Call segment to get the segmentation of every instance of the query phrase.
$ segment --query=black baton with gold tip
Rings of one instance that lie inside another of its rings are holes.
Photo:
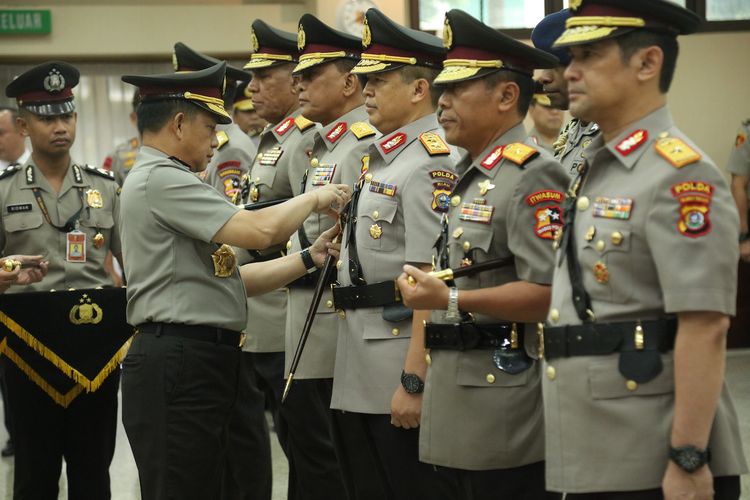
[[[249,204],[245,204],[243,208],[246,210],[251,211],[259,210],[286,202],[292,198],[280,198],[266,201]]]
[[[463,277],[469,276],[491,270],[511,265],[514,261],[513,257],[494,259],[468,266],[459,267],[458,269],[451,269],[451,268],[430,272],[429,275],[437,278],[443,281],[448,281]],[[408,276],[407,280],[410,285],[416,286],[416,281],[412,276]]]

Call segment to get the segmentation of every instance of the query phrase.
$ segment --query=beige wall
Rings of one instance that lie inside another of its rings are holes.
[[[151,58],[163,59],[168,56],[175,41],[181,40],[202,51],[242,59],[249,53],[249,23],[257,16],[280,28],[294,30],[301,13],[314,11],[326,22],[335,24],[336,9],[342,0],[306,0],[306,3],[227,4],[219,5],[157,5],[143,6],[99,5],[33,6],[52,9],[53,15],[53,34],[47,37],[0,37],[0,62],[12,59],[16,62],[44,58],[97,59],[101,60]],[[722,167],[726,162],[738,124],[741,120],[750,118],[750,100],[747,96],[750,71],[747,59],[740,56],[742,48],[750,46],[750,31],[695,35],[681,38],[682,51],[669,101],[676,123]],[[408,3],[402,0],[375,0],[380,8],[388,15],[400,22],[408,22]]]

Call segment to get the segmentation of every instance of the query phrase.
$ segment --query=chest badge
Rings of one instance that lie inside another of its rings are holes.
[[[382,230],[381,226],[377,224],[374,224],[370,226],[369,231],[370,236],[374,239],[379,239],[382,235]]]
[[[87,205],[92,208],[103,208],[103,199],[101,193],[96,189],[90,189],[86,191],[86,197]]]
[[[488,179],[485,180],[478,183],[480,190],[480,195],[484,197],[487,193],[487,192],[495,188],[496,186]]]
[[[212,259],[214,267],[214,275],[217,277],[224,278],[231,277],[236,266],[236,255],[232,247],[223,243],[212,255]]]

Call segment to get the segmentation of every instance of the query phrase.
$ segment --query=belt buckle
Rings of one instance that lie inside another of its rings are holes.
[[[240,332],[240,338],[238,347],[240,348],[244,347],[246,340],[246,338],[247,336],[245,332]]]

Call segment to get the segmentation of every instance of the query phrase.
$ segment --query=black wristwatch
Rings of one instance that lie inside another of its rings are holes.
[[[303,264],[306,269],[306,273],[309,274],[313,273],[318,269],[314,261],[308,248],[303,248],[300,253]]]
[[[424,382],[420,379],[418,375],[414,374],[408,373],[402,370],[401,379],[401,383],[406,392],[410,394],[418,394],[424,392]]]
[[[694,472],[707,464],[710,460],[710,450],[707,448],[703,450],[691,445],[686,445],[679,447],[670,447],[669,453],[669,457],[675,464],[688,473]]]

